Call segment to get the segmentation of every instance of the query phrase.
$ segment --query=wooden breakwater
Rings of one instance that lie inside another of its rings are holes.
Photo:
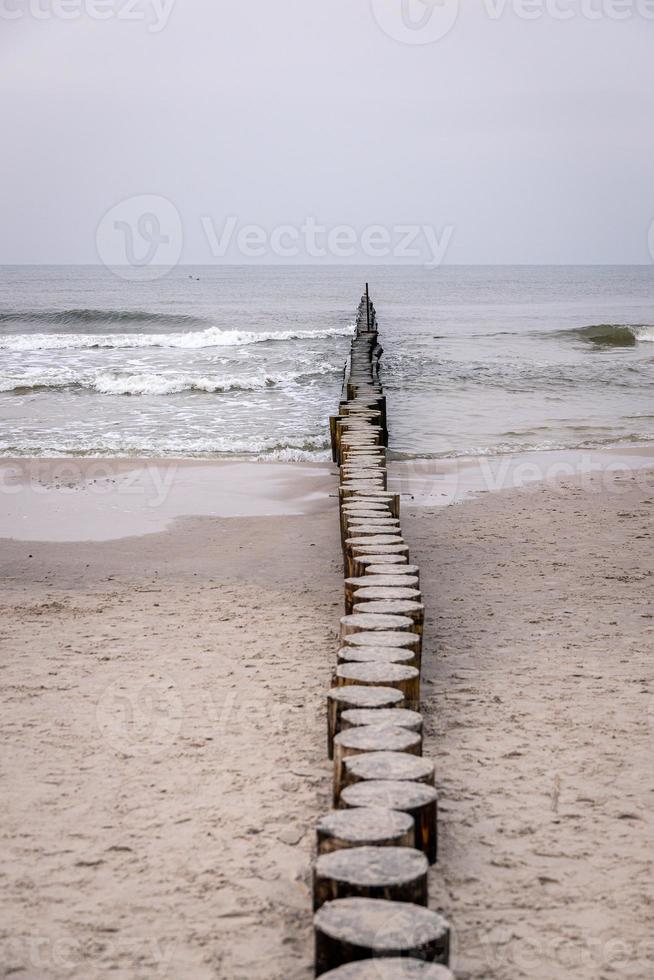
[[[452,980],[449,968],[450,926],[442,916],[428,909],[428,866],[437,860],[437,795],[434,783],[434,764],[422,755],[423,720],[420,711],[420,684],[424,614],[418,567],[410,563],[409,547],[401,533],[399,496],[388,489],[386,459],[388,432],[385,398],[379,372],[382,349],[379,344],[377,317],[366,286],[347,363],[338,415],[330,419],[333,458],[339,468],[339,517],[344,566],[344,608],[332,687],[327,696],[327,751],[333,762],[333,809],[317,822],[317,855],[313,875],[316,975],[335,980]]]

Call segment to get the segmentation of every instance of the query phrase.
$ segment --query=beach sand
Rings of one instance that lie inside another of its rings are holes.
[[[245,517],[167,510],[161,526],[107,540],[76,540],[70,511],[44,525],[43,541],[2,539],[3,845],[0,976],[19,980],[63,977],[122,980],[308,980],[312,975],[310,876],[315,818],[329,806],[330,768],[326,759],[323,708],[335,654],[342,585],[336,512],[326,467],[310,478],[292,505]],[[445,509],[404,498],[402,528],[420,568],[428,615],[424,659],[425,753],[436,759],[440,801],[440,865],[431,872],[431,906],[445,911],[454,925],[454,964],[459,980],[596,980],[654,976],[651,813],[654,718],[652,695],[654,470],[614,474],[609,483],[599,474],[482,495]],[[12,515],[45,505],[28,478],[10,483]],[[95,506],[88,484],[73,478],[70,496],[82,516]],[[101,504],[122,528],[125,508],[109,493]],[[41,474],[39,487],[56,487],[49,473]],[[107,537],[80,519],[84,534]]]

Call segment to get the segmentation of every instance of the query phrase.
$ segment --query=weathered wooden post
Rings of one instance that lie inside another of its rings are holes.
[[[421,851],[407,847],[386,847],[367,846],[340,850],[319,856],[314,866],[313,884],[314,910],[318,909],[326,902],[354,897],[416,903],[421,906],[427,906],[427,883],[428,861]]]
[[[405,708],[394,708],[375,711],[365,709],[348,709],[341,714],[341,730],[346,730],[350,728],[377,724],[388,725],[398,725],[419,733],[423,732],[423,718],[419,712]]]
[[[403,957],[394,956],[381,958],[368,959],[352,962],[322,975],[324,980],[454,980],[454,976],[448,968],[439,964],[429,963],[410,957]]]
[[[385,647],[380,646],[368,648],[364,647],[342,646],[337,653],[337,668],[348,663],[366,663],[377,662],[385,664],[398,664],[411,667],[419,668],[419,655],[413,650],[403,648]]]
[[[356,685],[334,687],[328,692],[327,703],[328,727],[328,758],[333,759],[333,740],[335,735],[340,729],[340,716],[343,711],[353,708],[366,708],[371,710],[380,708],[401,707],[404,701],[404,695],[399,689],[392,687],[376,687]]]
[[[384,807],[359,807],[347,810],[333,810],[319,820],[317,826],[317,848],[319,855],[344,848],[364,846],[415,846],[415,825],[413,817],[408,813]]]
[[[384,779],[360,781],[342,789],[339,801],[340,807],[371,807],[387,807],[410,814],[414,818],[416,846],[422,849],[431,863],[436,863],[438,850],[437,839],[437,808],[438,800],[436,788],[427,784],[410,781],[397,781]]]
[[[421,906],[410,903],[361,898],[347,898],[325,903],[314,916],[316,936],[316,975],[320,976],[327,971],[354,961],[383,956],[411,957],[431,963],[448,964],[450,927],[443,917]]]
[[[395,663],[389,663],[381,661],[358,662],[349,662],[342,664],[336,668],[335,677],[335,686],[376,686],[397,688],[404,696],[406,705],[412,708],[419,706],[420,692],[420,674],[417,668]]]
[[[317,855],[313,875],[317,974],[340,980],[454,980],[448,969],[450,927],[441,916],[427,910],[427,865],[437,857],[437,795],[433,762],[423,756],[423,719],[419,709],[424,610],[418,565],[410,564],[409,548],[401,532],[399,495],[389,487],[387,407],[379,372],[381,354],[376,313],[367,282],[359,304],[337,415],[330,418],[332,456],[339,469],[338,504],[344,568],[344,615],[340,621],[340,643],[328,700],[328,756],[334,760],[333,793],[335,809],[317,822]]]
[[[424,783],[434,786],[434,764],[426,758],[402,752],[390,751],[380,751],[349,757],[343,760],[343,767],[342,783],[346,785],[373,780],[386,780]]]
[[[392,647],[410,649],[419,654],[421,650],[421,636],[412,631],[375,631],[366,630],[345,635],[343,642],[343,646],[369,647],[373,646]]]
[[[366,727],[359,727],[342,730],[334,736],[333,747],[334,764],[333,785],[333,795],[334,805],[338,804],[342,786],[344,760],[360,754],[383,751],[404,752],[417,755],[422,755],[422,735],[400,726],[371,725]]]

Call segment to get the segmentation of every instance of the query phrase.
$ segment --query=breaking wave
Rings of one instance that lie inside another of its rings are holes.
[[[185,314],[174,314],[150,312],[137,310],[129,311],[90,309],[70,309],[66,310],[25,310],[0,312],[0,324],[21,323],[39,323],[56,326],[74,326],[78,324],[95,324],[118,325],[143,324],[165,326],[176,326],[182,324],[204,325],[205,321],[200,318]]]
[[[654,326],[648,325],[597,324],[564,332],[579,337],[588,342],[598,345],[624,347],[634,346],[640,342],[654,342]]]
[[[225,437],[218,434],[202,437],[170,437],[153,434],[140,437],[106,433],[100,438],[80,451],[77,438],[73,435],[69,437],[61,436],[46,440],[25,440],[18,444],[0,444],[0,457],[40,457],[131,458],[135,457],[152,458],[170,457],[189,458],[208,458],[222,456],[237,459],[253,459],[264,462],[330,462],[331,456],[328,440],[306,438],[295,441],[279,439]]]
[[[256,391],[286,383],[308,380],[313,377],[339,373],[340,369],[328,362],[300,370],[235,377],[206,377],[180,372],[137,372],[103,371],[84,373],[77,373],[70,370],[44,369],[20,377],[0,376],[0,392],[12,392],[18,395],[47,390],[82,389],[92,390],[102,394],[127,395],[162,395],[186,392],[223,393],[235,391]]]
[[[0,350],[21,351],[110,348],[115,349],[136,349],[160,347],[193,350],[215,347],[234,347],[269,342],[320,340],[352,335],[353,327],[348,327],[317,330],[293,330],[260,332],[236,330],[222,330],[216,327],[210,327],[204,330],[164,333],[83,334],[71,333],[47,334],[16,334],[0,337]]]
[[[154,373],[144,373],[127,375],[107,372],[98,376],[95,380],[84,387],[92,388],[100,394],[125,395],[164,395],[185,392],[226,393],[232,391],[253,391],[274,386],[280,379],[266,375],[255,378],[235,378],[217,379],[183,376],[167,376]]]

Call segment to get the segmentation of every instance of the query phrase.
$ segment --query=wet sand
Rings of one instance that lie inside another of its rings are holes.
[[[159,532],[171,527],[175,520],[191,516],[232,517],[277,516],[310,513],[323,508],[333,488],[329,464],[288,464],[178,459],[163,460],[135,459],[49,458],[0,460],[0,535],[28,540],[109,540]]]
[[[325,510],[335,489],[336,467],[331,463],[285,463],[197,459],[9,458],[0,459],[0,537],[39,541],[110,540],[168,530],[177,519],[188,517],[251,517],[311,514]],[[544,482],[556,486],[566,477],[579,476],[582,486],[599,489],[595,475],[601,476],[600,487],[612,491],[614,477],[627,470],[646,470],[654,466],[654,444],[621,449],[535,452],[495,457],[469,457],[394,461],[388,466],[392,488],[406,500],[422,507],[439,507],[462,502],[481,494]]]
[[[2,540],[3,817],[0,976],[21,980],[48,978],[306,980],[311,976],[310,868],[315,817],[329,805],[329,768],[325,758],[323,704],[333,662],[342,597],[335,501],[309,481],[301,513],[242,517],[164,517],[165,529],[111,540]],[[431,875],[431,905],[445,910],[455,926],[455,969],[460,980],[609,980],[616,977],[650,978],[654,972],[652,884],[652,707],[654,470],[612,475],[591,474],[473,498],[451,508],[424,507],[428,494],[403,502],[403,530],[421,570],[428,615],[424,661],[425,752],[436,760],[441,799],[440,863]],[[86,508],[84,487],[69,496]]]

